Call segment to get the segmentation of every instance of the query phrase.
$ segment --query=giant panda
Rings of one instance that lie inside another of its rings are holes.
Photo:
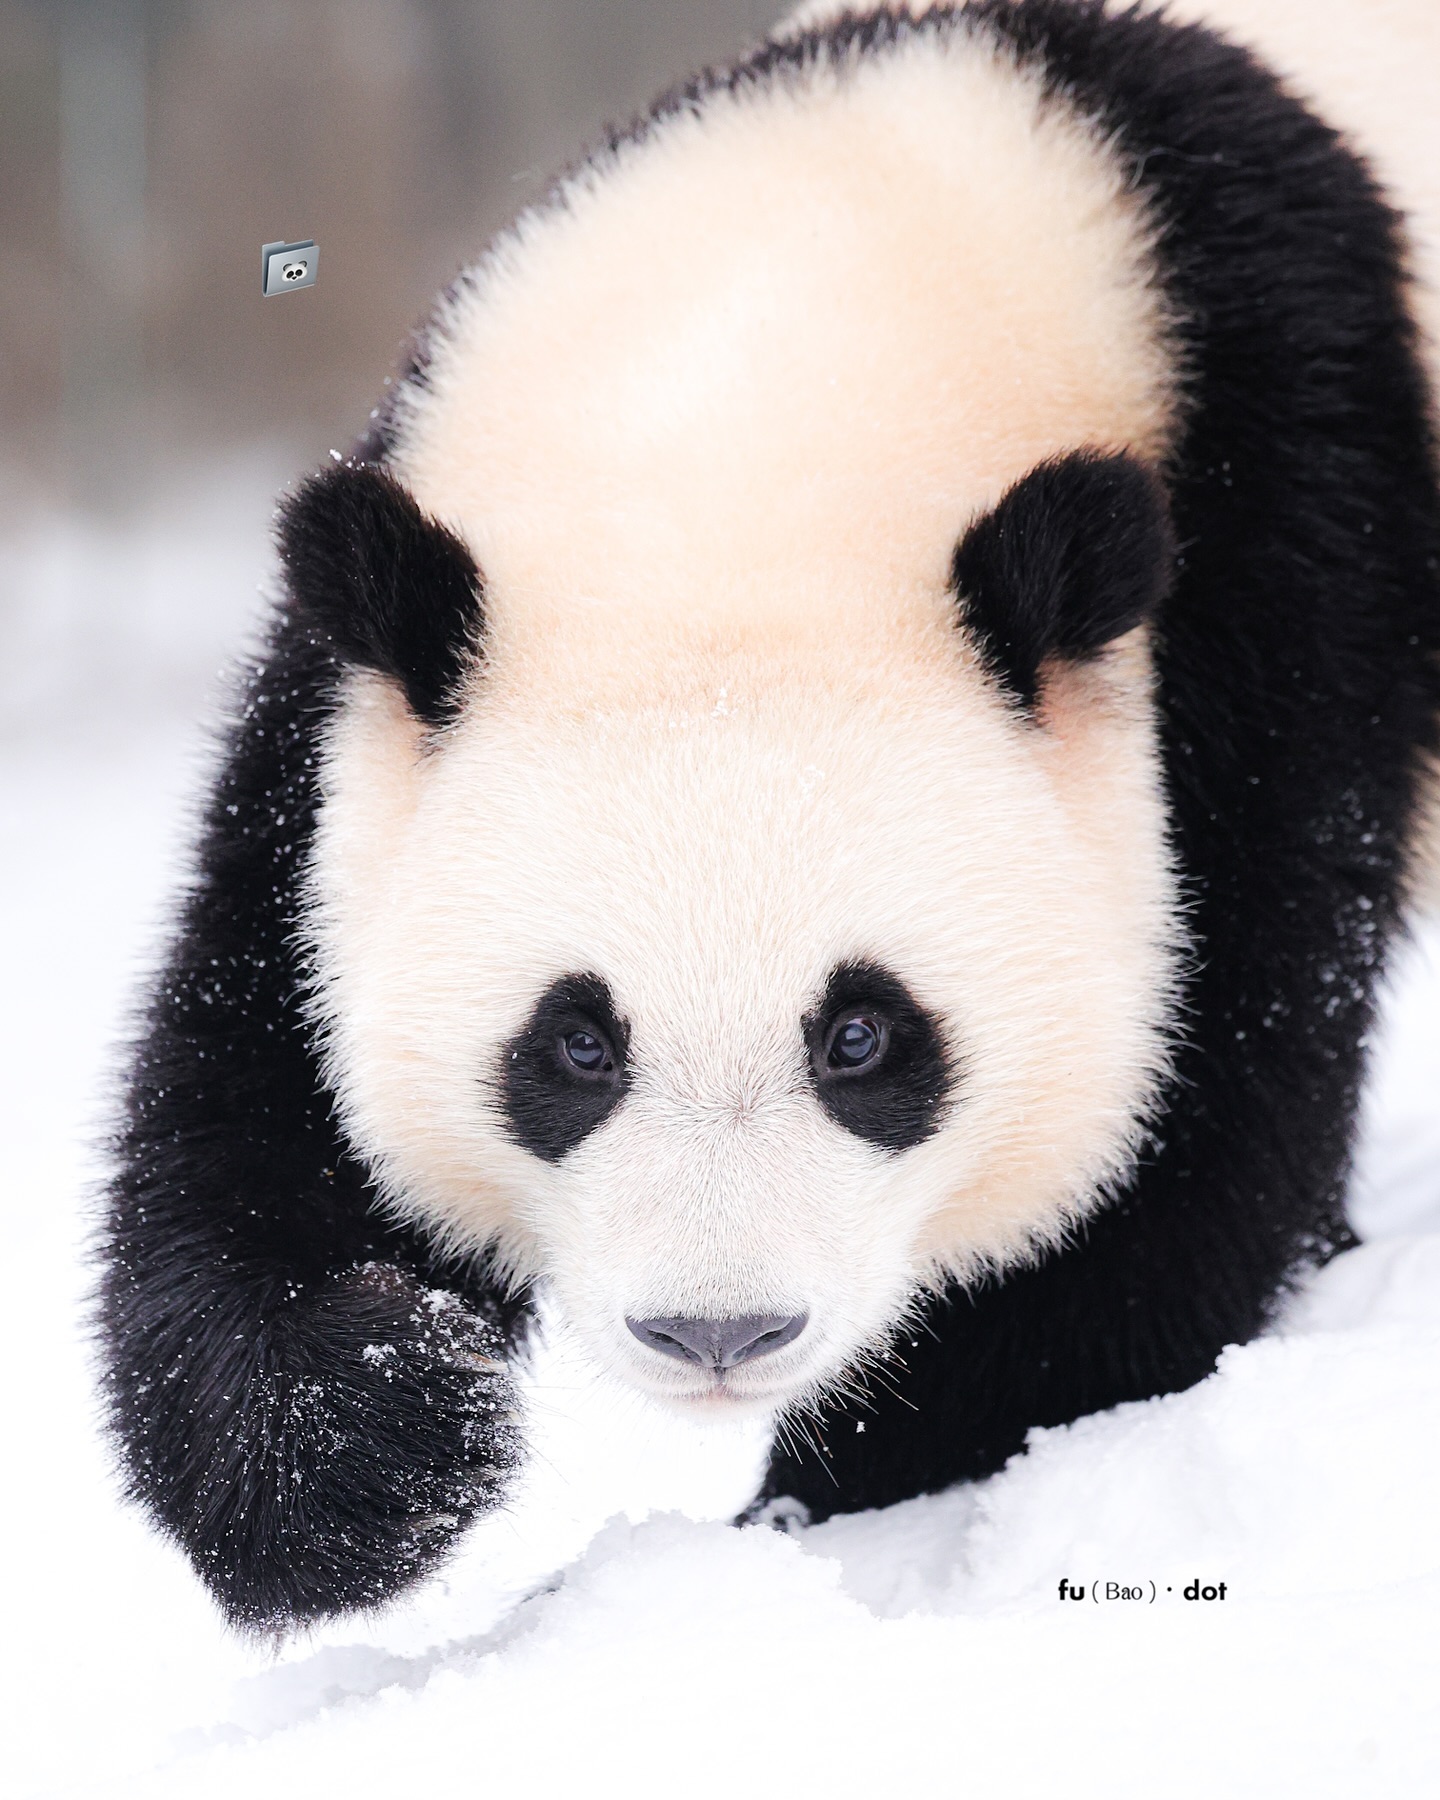
[[[386,1600],[434,1567],[476,1516],[503,1501],[526,1454],[513,1374],[543,1294],[605,1370],[673,1407],[782,1422],[756,1514],[872,1508],[998,1469],[1033,1428],[1191,1384],[1264,1326],[1295,1277],[1348,1242],[1341,1203],[1377,983],[1410,901],[1440,710],[1440,497],[1405,225],[1356,149],[1248,51],[1194,22],[1083,0],[972,0],[963,6],[803,15],[743,61],[682,86],[567,176],[451,286],[360,443],[285,499],[278,531],[285,592],[241,693],[172,937],[132,1058],[103,1238],[100,1319],[110,1417],[133,1494],[186,1550],[231,1621],[263,1631]]]

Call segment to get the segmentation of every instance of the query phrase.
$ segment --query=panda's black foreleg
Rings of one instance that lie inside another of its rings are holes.
[[[125,1454],[130,1490],[189,1556],[233,1624],[271,1631],[388,1598],[433,1567],[476,1514],[496,1502],[519,1455],[503,1319],[399,1262],[365,1261],[335,1272],[300,1274],[241,1249],[227,1254],[213,1233],[173,1217],[135,1216],[114,1220],[102,1309],[111,1417]]]
[[[455,1269],[418,1233],[389,1216],[340,1128],[304,1010],[305,974],[295,931],[317,800],[316,730],[334,694],[335,661],[304,621],[282,611],[247,686],[201,836],[194,875],[131,1062],[101,1238],[97,1325],[110,1423],[129,1491],[187,1552],[231,1622],[265,1632],[389,1598],[433,1567],[471,1520],[500,1497],[519,1454],[505,1352],[523,1309],[480,1271]]]

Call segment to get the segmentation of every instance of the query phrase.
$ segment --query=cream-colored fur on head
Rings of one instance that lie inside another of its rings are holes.
[[[1049,452],[1090,444],[1160,454],[1171,432],[1172,370],[1150,273],[1147,223],[1102,143],[982,40],[958,31],[859,62],[853,69],[711,100],[701,118],[681,113],[570,182],[558,204],[520,221],[443,311],[424,386],[401,392],[396,467],[424,508],[463,531],[486,574],[491,596],[487,622],[498,655],[560,637],[608,666],[686,615],[727,629],[825,610],[830,629],[852,629],[840,607],[859,602],[858,631],[871,630],[873,596],[916,582],[943,587],[958,528]]]
[[[669,118],[519,226],[448,305],[425,383],[403,397],[396,467],[426,509],[464,534],[486,575],[486,656],[461,722],[432,746],[383,679],[356,675],[327,742],[308,925],[328,1061],[347,1127],[395,1206],[466,1251],[492,1247],[514,1275],[544,1277],[602,1362],[663,1393],[694,1392],[693,1371],[647,1352],[626,1332],[625,1315],[810,1314],[794,1346],[734,1372],[734,1394],[772,1401],[806,1393],[883,1340],[919,1284],[1015,1257],[1061,1231],[1130,1163],[1166,1052],[1177,930],[1143,631],[1048,684],[1039,728],[1009,710],[954,623],[949,560],[965,524],[1043,457],[1088,445],[1159,455],[1173,422],[1165,327],[1148,279],[1148,226],[1099,141],[981,40],[957,33]],[[901,1155],[875,1149],[829,1119],[809,1086],[801,1024],[837,963],[879,961],[943,1021],[962,1080],[939,1132]],[[550,982],[572,970],[602,975],[632,1030],[633,1088],[609,1119],[558,1164],[540,1163],[506,1136],[497,1094],[498,1056]]]

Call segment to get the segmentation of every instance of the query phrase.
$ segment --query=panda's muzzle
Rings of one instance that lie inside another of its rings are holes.
[[[807,1312],[786,1316],[763,1315],[721,1319],[694,1318],[677,1316],[642,1319],[626,1318],[628,1329],[639,1341],[660,1354],[694,1365],[717,1375],[784,1348],[796,1340],[808,1324]]]

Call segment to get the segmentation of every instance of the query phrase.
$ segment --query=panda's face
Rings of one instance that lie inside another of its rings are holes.
[[[521,222],[443,303],[419,375],[396,390],[384,478],[336,469],[291,516],[291,590],[355,671],[328,737],[308,927],[327,1066],[347,1130],[394,1206],[452,1243],[547,1284],[601,1361],[627,1379],[673,1398],[798,1399],[881,1347],[919,1285],[1009,1259],[1059,1232],[1129,1160],[1164,1057],[1176,925],[1143,630],[1174,565],[1159,481],[1178,409],[1152,224],[1105,130],[1062,106],[1033,72],[965,24],[686,107]]]
[[[608,682],[599,657],[563,669],[499,650],[457,725],[431,741],[388,681],[356,673],[329,736],[309,923],[328,1066],[348,1130],[394,1206],[462,1249],[491,1251],[514,1277],[542,1280],[600,1361],[633,1384],[678,1401],[794,1402],[882,1347],[923,1284],[1011,1257],[1058,1231],[1129,1156],[1162,1058],[1172,899],[1154,774],[1143,646],[1136,638],[1055,688],[1043,731],[1006,707],[940,609],[882,650],[697,648],[652,683]]]

